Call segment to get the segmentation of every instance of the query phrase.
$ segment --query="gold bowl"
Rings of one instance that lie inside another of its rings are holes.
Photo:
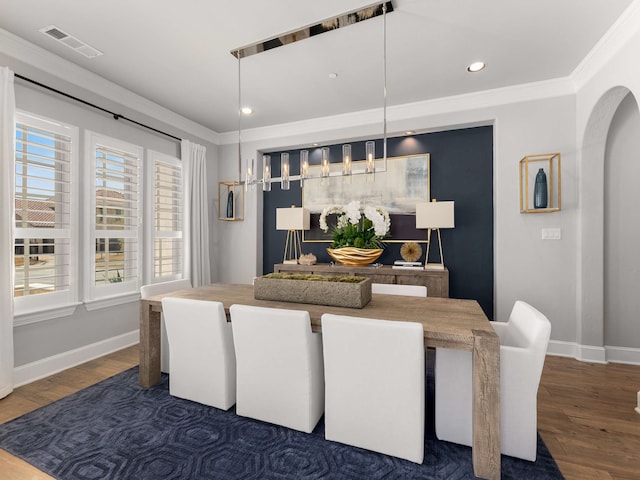
[[[327,251],[331,258],[340,264],[354,266],[361,266],[368,265],[376,261],[380,257],[383,252],[383,249],[367,249],[351,247],[343,247],[341,248],[333,249],[327,248]]]

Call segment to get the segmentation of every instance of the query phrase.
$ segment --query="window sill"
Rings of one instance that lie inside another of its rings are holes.
[[[21,326],[73,315],[77,307],[83,304],[83,301],[61,306],[22,312],[14,314],[14,327]],[[85,307],[87,311],[91,311],[118,305],[140,301],[140,296],[139,292],[122,295],[113,296],[95,300],[84,302]]]
[[[82,304],[78,302],[73,304],[33,311],[24,312],[14,315],[14,326],[19,326],[31,324],[53,319],[69,316],[73,314],[77,306]]]
[[[87,311],[91,311],[132,302],[136,302],[140,300],[140,293],[138,292],[121,295],[113,296],[83,302]]]

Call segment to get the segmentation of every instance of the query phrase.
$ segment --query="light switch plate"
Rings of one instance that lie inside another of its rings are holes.
[[[542,231],[541,236],[542,240],[560,240],[561,238],[561,229],[559,228],[542,228]]]

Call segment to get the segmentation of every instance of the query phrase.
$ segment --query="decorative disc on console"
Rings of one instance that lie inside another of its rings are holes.
[[[422,253],[422,249],[420,245],[416,242],[406,242],[401,246],[400,253],[404,261],[411,262],[415,262],[421,257]]]

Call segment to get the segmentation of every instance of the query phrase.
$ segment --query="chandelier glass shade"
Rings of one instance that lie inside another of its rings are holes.
[[[352,171],[351,163],[352,161],[351,146],[350,144],[346,144],[342,146],[342,175],[351,175]]]
[[[271,155],[263,155],[263,177],[262,181],[263,187],[263,191],[271,191]]]

